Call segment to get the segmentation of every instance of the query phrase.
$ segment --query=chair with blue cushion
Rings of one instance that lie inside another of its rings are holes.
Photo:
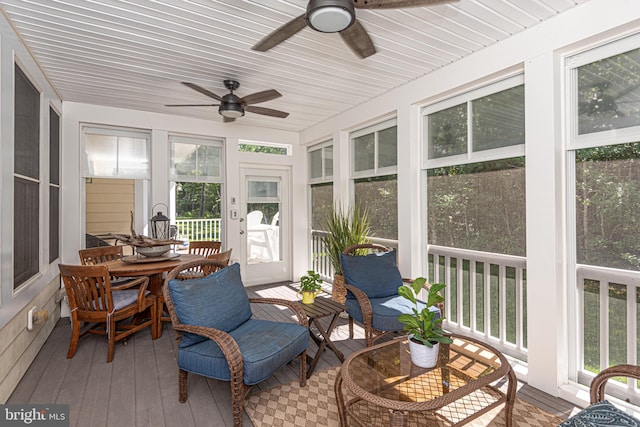
[[[365,346],[370,347],[380,338],[390,333],[403,331],[404,325],[398,321],[398,315],[405,313],[412,313],[413,304],[398,294],[398,288],[410,280],[402,278],[396,263],[396,251],[381,245],[371,244],[360,244],[347,247],[341,255],[341,265],[344,277],[347,294],[345,303],[349,317],[349,328],[350,338],[353,339],[353,324],[354,320],[363,325],[365,334]],[[424,303],[420,301],[418,310],[422,310]]]
[[[640,367],[635,365],[629,365],[623,364],[610,367],[601,371],[592,381],[590,387],[590,406],[582,410],[575,415],[559,425],[559,427],[611,427],[615,426],[636,427],[640,427],[640,421],[631,415],[622,411],[605,399],[605,388],[609,379],[615,377],[625,377],[629,378],[640,379]]]
[[[299,379],[301,387],[306,384],[306,352],[309,338],[307,318],[300,303],[292,301],[269,298],[248,298],[241,279],[239,263],[226,267],[225,263],[218,260],[205,259],[181,264],[169,273],[164,282],[163,293],[174,329],[182,333],[182,338],[178,347],[177,361],[179,369],[179,402],[187,401],[187,382],[188,372],[219,380],[231,382],[232,406],[235,426],[242,426],[244,399],[251,386],[266,380],[276,371],[296,358],[299,358]],[[263,320],[252,317],[251,303],[266,303],[287,306],[297,315],[298,323]],[[182,271],[195,269],[215,272],[203,277],[184,280],[179,279]]]
[[[147,290],[148,277],[139,278],[119,285],[117,290],[112,286],[107,267],[103,265],[85,265],[79,266],[59,264],[59,270],[64,283],[69,305],[72,328],[72,335],[67,358],[72,358],[76,352],[79,338],[88,333],[106,335],[108,339],[108,349],[107,362],[112,362],[114,355],[115,343],[146,327],[151,327],[152,339],[158,338],[160,334],[160,305],[156,297]],[[138,323],[139,315],[148,312],[147,319]],[[88,326],[81,332],[82,321]],[[130,318],[136,319],[128,322]]]

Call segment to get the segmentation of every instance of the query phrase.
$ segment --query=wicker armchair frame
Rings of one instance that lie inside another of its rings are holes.
[[[593,404],[601,401],[605,399],[605,390],[608,380],[609,379],[615,377],[625,377],[637,379],[640,379],[640,366],[623,364],[610,367],[603,370],[595,376],[590,385],[590,403]]]
[[[360,306],[363,317],[363,325],[365,336],[365,343],[366,347],[370,347],[374,345],[377,340],[395,331],[381,331],[372,327],[373,311],[371,303],[367,295],[361,289],[347,283],[345,277],[345,289],[354,295]],[[362,255],[371,252],[389,252],[390,248],[377,244],[358,244],[346,248],[342,254],[355,255]],[[349,336],[352,340],[354,336],[353,326],[354,324],[354,318],[349,314]],[[411,279],[402,278],[403,282],[408,283],[412,283]]]
[[[178,277],[182,271],[187,270],[197,269],[214,271],[226,267],[226,263],[218,260],[204,259],[181,264],[169,272],[164,282],[163,289],[164,300],[168,310],[174,330],[181,332],[193,333],[215,341],[222,351],[227,361],[230,372],[230,383],[234,426],[239,427],[243,425],[243,417],[244,401],[252,386],[244,384],[243,375],[243,358],[239,347],[233,338],[226,332],[212,328],[200,326],[182,324],[177,316],[174,305],[168,287],[168,281]],[[300,325],[308,328],[308,320],[303,308],[299,302],[273,298],[249,298],[250,303],[256,303],[273,304],[285,306],[294,312]],[[188,397],[187,389],[188,372],[179,368],[179,401],[184,404]],[[299,377],[300,385],[304,387],[306,383],[306,350],[297,356],[300,364]]]

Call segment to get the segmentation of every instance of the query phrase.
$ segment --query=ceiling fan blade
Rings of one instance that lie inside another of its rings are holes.
[[[187,82],[181,82],[185,85],[205,95],[215,99],[219,101],[222,101],[222,97],[221,97],[206,89],[201,87],[201,86],[191,83]]]
[[[267,90],[251,94],[240,98],[240,103],[247,105],[260,103],[272,100],[282,96],[277,90],[271,89],[272,90]]]
[[[286,40],[307,26],[307,23],[304,15],[301,15],[278,28],[254,45],[251,49],[263,52],[268,50]]]
[[[263,107],[253,106],[245,106],[245,110],[253,113],[265,115],[273,117],[284,118],[288,117],[289,113],[273,109]]]
[[[460,0],[353,0],[354,7],[362,9],[380,9],[403,8],[426,6],[456,2]]]
[[[376,53],[375,47],[367,32],[360,22],[356,19],[352,25],[346,29],[340,32],[340,35],[346,44],[359,56],[364,59]]]
[[[208,106],[206,107],[213,106],[218,106],[221,104],[165,104],[165,106],[170,107],[189,107]]]
[[[223,116],[223,122],[226,123],[232,122],[235,121],[235,118]]]

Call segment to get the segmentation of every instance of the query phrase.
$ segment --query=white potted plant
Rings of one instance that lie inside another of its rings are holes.
[[[302,304],[313,304],[317,295],[321,289],[322,281],[319,274],[313,270],[309,270],[306,275],[302,276],[300,280],[300,292],[299,292],[302,296]]]
[[[418,277],[408,286],[403,285],[398,288],[398,294],[414,304],[413,313],[407,313],[399,315],[398,320],[405,325],[403,329],[409,332],[409,344],[412,362],[419,367],[428,368],[436,366],[438,358],[439,344],[452,344],[452,339],[445,334],[441,327],[444,318],[439,316],[439,311],[433,309],[445,300],[439,293],[446,285],[442,284],[433,284],[429,287],[426,305],[418,312],[418,293],[423,289],[426,282],[426,278]]]

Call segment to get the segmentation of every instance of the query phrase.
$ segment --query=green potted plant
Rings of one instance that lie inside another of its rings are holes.
[[[438,316],[439,312],[430,309],[437,306],[445,300],[439,293],[447,285],[438,283],[433,284],[429,287],[426,304],[419,312],[418,307],[418,294],[423,289],[426,282],[426,278],[418,277],[408,286],[400,286],[397,293],[414,304],[413,313],[407,313],[399,315],[398,320],[405,325],[403,329],[409,332],[409,344],[412,362],[418,366],[426,368],[434,367],[437,363],[439,343],[450,344],[454,341],[447,336],[441,327],[443,317]]]
[[[334,279],[332,293],[332,297],[336,302],[344,303],[346,296],[346,289],[344,286],[344,278],[342,273],[340,256],[345,249],[353,245],[360,244],[369,243],[371,232],[367,210],[361,208],[359,204],[347,209],[343,208],[341,204],[336,204],[332,208],[324,217],[322,223],[322,227],[325,232],[321,238],[323,245],[334,271]]]
[[[300,290],[299,292],[302,296],[302,304],[311,304],[315,302],[315,298],[321,289],[322,281],[319,274],[313,270],[308,270],[306,275],[302,276],[300,280]]]

